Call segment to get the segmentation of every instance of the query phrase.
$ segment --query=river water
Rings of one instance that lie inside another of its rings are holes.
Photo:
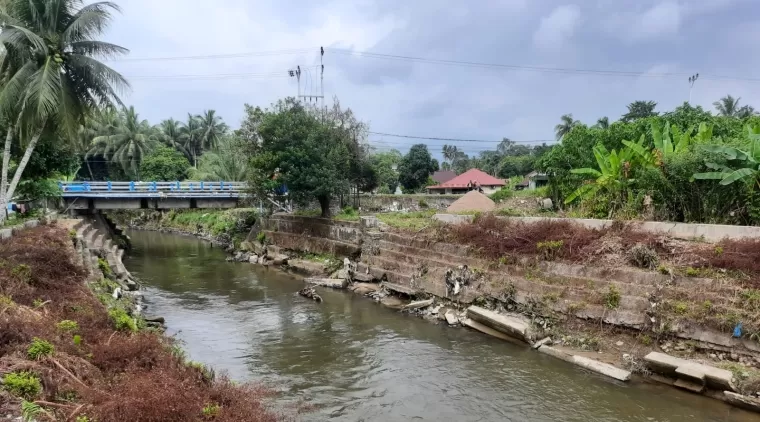
[[[300,416],[303,421],[376,421],[380,422],[423,421],[447,422],[504,421],[759,421],[760,417],[715,401],[664,386],[641,383],[624,384],[601,377],[534,351],[461,328],[455,329],[398,313],[362,297],[335,291],[321,291],[324,301],[321,305],[294,295],[304,284],[295,277],[249,264],[227,263],[223,251],[195,238],[150,232],[132,231],[133,250],[125,260],[126,267],[147,286],[144,291],[149,314],[165,316],[169,332],[181,339],[190,358],[229,373],[233,379],[260,381],[280,391],[278,402],[285,410],[303,402],[314,406],[317,410]]]

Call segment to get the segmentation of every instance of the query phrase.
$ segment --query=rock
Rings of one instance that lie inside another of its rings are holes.
[[[287,264],[288,260],[288,256],[287,256],[283,254],[278,254],[273,257],[273,265],[278,265],[276,266]]]
[[[730,359],[734,361],[738,360],[739,356],[735,352],[731,352],[730,355]]]
[[[419,293],[416,289],[398,284],[387,282],[383,282],[380,286],[392,291],[412,297],[416,297]]]
[[[312,287],[305,287],[298,292],[299,295],[315,301],[320,303],[324,300],[316,293],[316,290]]]
[[[760,400],[747,396],[742,395],[729,391],[724,391],[724,396],[727,402],[744,409],[756,412],[760,412]]]
[[[540,205],[542,209],[544,209],[548,210],[553,208],[553,203],[551,199],[549,198],[545,198],[541,200]]]
[[[374,281],[374,277],[372,274],[364,273],[354,273],[353,276],[353,281],[355,281],[367,283]]]
[[[356,283],[349,288],[355,293],[361,295],[365,295],[376,292],[379,288],[379,286],[375,284],[369,283]]]
[[[710,352],[709,357],[713,359],[717,359],[717,355],[715,353],[711,353]]]
[[[529,332],[529,324],[515,316],[505,315],[476,306],[470,306],[467,310],[468,317],[476,321],[484,324],[504,333],[512,336],[527,343],[532,343]]]
[[[113,298],[118,300],[119,299],[122,297],[122,290],[120,287],[116,287],[113,292],[112,295]]]
[[[259,262],[259,256],[254,254],[249,257],[249,263],[254,264],[258,264]]]
[[[145,316],[143,319],[147,322],[153,322],[163,324],[165,323],[165,318],[160,316]]]
[[[424,308],[429,306],[433,304],[434,300],[435,299],[429,299],[427,300],[418,301],[412,302],[410,303],[405,306],[404,307],[405,310],[411,310]]]
[[[393,296],[386,296],[382,298],[381,297],[380,302],[381,304],[390,308],[397,309],[401,309],[404,305],[403,301],[397,297]]]
[[[541,340],[536,342],[531,346],[533,349],[537,349],[545,345],[551,345],[552,341],[551,337],[546,337]]]
[[[133,280],[129,279],[127,279],[125,283],[128,291],[135,291],[139,289],[139,285]]]
[[[619,341],[615,343],[616,345],[616,346],[620,347],[624,345],[624,342],[623,341]]]
[[[456,326],[459,322],[455,312],[449,310],[445,315],[446,322],[451,326]]]
[[[440,310],[442,307],[442,305],[437,305],[439,306],[434,307],[430,310],[430,314],[434,315],[438,315]]]
[[[309,284],[320,286],[333,288],[338,289],[344,289],[348,286],[348,282],[344,279],[324,278],[305,278],[304,281]]]

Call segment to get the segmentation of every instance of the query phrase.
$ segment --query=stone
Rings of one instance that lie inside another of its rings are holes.
[[[644,360],[649,368],[654,372],[675,377],[675,372],[677,368],[687,362],[683,359],[675,357],[659,352],[651,352],[644,357]]]
[[[459,323],[459,319],[457,317],[455,312],[450,310],[445,314],[445,316],[446,322],[451,326],[457,325]]]
[[[749,396],[746,396],[729,391],[724,391],[724,396],[727,402],[735,406],[748,410],[756,412],[760,412],[760,400]]]
[[[433,307],[430,311],[430,313],[433,315],[437,315],[442,307],[442,305],[437,305],[439,306]]]
[[[321,278],[305,278],[304,281],[309,284],[320,286],[333,288],[338,289],[345,289],[348,285],[347,280],[343,279]]]
[[[8,239],[12,237],[13,233],[12,229],[0,229],[0,239]]]
[[[685,379],[677,379],[672,385],[679,388],[699,394],[703,393],[706,387],[704,383],[697,383],[689,381]]]
[[[545,198],[541,200],[540,205],[542,209],[548,210],[553,208],[553,203],[551,199],[549,198]]]
[[[125,285],[126,283],[127,290],[131,291],[135,291],[138,290],[139,286],[134,280],[128,279],[127,279]]]
[[[553,342],[552,341],[551,337],[546,337],[534,343],[531,347],[534,349],[538,349],[543,346],[545,345],[549,345]]]
[[[631,377],[631,372],[614,366],[609,364],[581,356],[576,355],[572,357],[573,362],[577,365],[587,369],[610,377],[622,381],[629,381]]]
[[[273,264],[278,266],[281,265],[287,264],[288,260],[288,256],[287,256],[283,254],[278,254],[273,257]]]
[[[706,384],[706,378],[705,371],[701,367],[702,365],[692,363],[688,363],[678,367],[675,372],[677,377],[680,379],[682,379],[694,384],[700,384],[703,389]]]
[[[351,286],[351,291],[357,294],[362,295],[366,295],[375,292],[379,289],[379,285],[371,283],[356,283]]]
[[[472,319],[525,342],[531,343],[528,324],[522,320],[512,316],[504,315],[476,306],[470,306],[467,310],[467,316]]]
[[[372,274],[364,273],[354,273],[353,276],[353,281],[355,281],[367,283],[374,281],[374,277]]]
[[[399,284],[387,282],[383,282],[380,286],[392,291],[403,294],[412,297],[416,296],[420,293],[416,289],[409,287],[404,286]]]
[[[551,347],[547,345],[544,345],[537,349],[540,352],[556,358],[568,362],[573,363],[573,356],[570,355],[558,349]]]
[[[618,341],[617,343],[616,341],[616,346],[620,347],[624,345],[624,342],[620,341]]]
[[[249,257],[249,263],[254,264],[258,264],[259,260],[259,256],[254,254]]]
[[[517,344],[523,344],[512,337],[471,319],[469,318],[461,318],[460,323],[464,326],[476,330],[494,337]]]
[[[147,322],[151,322],[163,324],[165,323],[165,318],[160,316],[145,316],[143,319]]]
[[[427,307],[433,304],[434,303],[434,299],[429,299],[427,300],[415,301],[408,304],[404,306],[404,309],[408,310],[419,309]]]
[[[386,296],[382,298],[381,297],[380,302],[381,304],[390,308],[396,309],[400,309],[403,307],[404,303],[402,300],[397,297],[393,296]]]

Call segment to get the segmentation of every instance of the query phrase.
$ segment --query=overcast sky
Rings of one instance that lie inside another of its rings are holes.
[[[315,92],[318,72],[313,66],[319,63],[319,46],[325,46],[324,90],[329,102],[333,95],[369,124],[372,131],[411,135],[499,141],[504,136],[518,141],[553,140],[553,127],[565,112],[590,125],[603,115],[617,120],[633,100],[656,100],[659,110],[669,110],[689,99],[688,74],[701,73],[692,93],[692,103],[713,110],[712,102],[727,94],[742,97],[741,102],[760,108],[760,7],[755,0],[477,0],[468,2],[436,0],[346,0],[302,2],[235,0],[115,0],[123,9],[105,38],[132,50],[127,60],[109,63],[129,78],[133,90],[123,98],[153,124],[171,116],[178,119],[213,108],[234,128],[243,117],[243,103],[264,106],[297,92],[296,80],[287,76],[287,69],[302,66],[302,90]],[[534,67],[530,69],[454,66],[406,60],[363,57],[350,52],[368,52],[392,55]],[[371,134],[370,141],[379,147],[405,149],[413,140]],[[534,68],[641,72],[631,76],[569,71],[557,72],[538,71]],[[495,146],[488,143],[450,142],[472,153]],[[146,58],[228,55],[236,57],[183,60],[136,60]],[[425,141],[437,152],[444,141]],[[177,75],[217,75],[205,78],[181,77]]]

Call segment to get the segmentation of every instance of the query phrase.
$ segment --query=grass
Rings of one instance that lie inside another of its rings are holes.
[[[78,330],[79,328],[78,324],[76,321],[68,320],[62,320],[56,324],[57,328],[62,331],[67,332],[74,332]]]
[[[607,292],[604,296],[604,303],[607,308],[612,310],[617,309],[620,305],[621,295],[618,289],[615,285],[610,285]]]
[[[332,217],[333,219],[341,221],[357,221],[361,218],[359,212],[352,207],[349,206],[342,209],[341,212]]]
[[[32,360],[39,360],[45,357],[53,355],[55,351],[55,347],[49,342],[35,337],[30,345],[27,350],[27,356]]]
[[[42,386],[40,378],[34,373],[27,371],[23,371],[19,372],[14,372],[6,374],[3,378],[3,389],[16,396],[27,400],[31,400],[39,396],[42,391]]]
[[[127,314],[126,310],[119,308],[112,308],[108,313],[111,320],[116,330],[120,331],[133,332],[137,332],[137,324],[134,318]]]
[[[432,224],[433,222],[432,217],[436,212],[436,210],[424,210],[426,211],[406,212],[408,213],[398,212],[377,214],[377,218],[382,222],[394,228],[409,230],[419,230]]]

